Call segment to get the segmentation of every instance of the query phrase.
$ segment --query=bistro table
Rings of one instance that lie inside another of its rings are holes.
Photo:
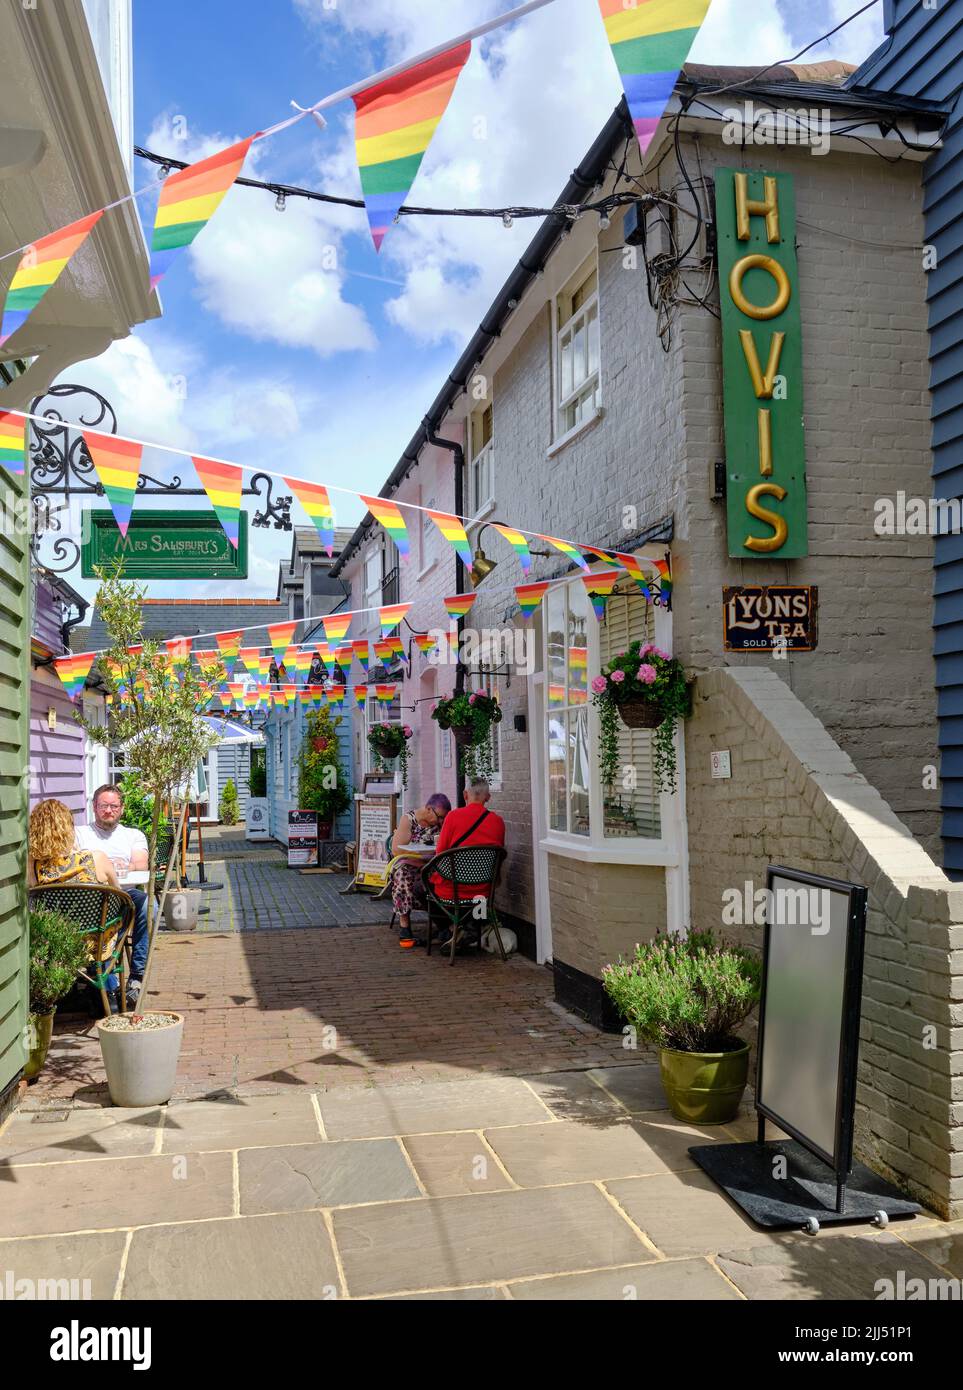
[[[130,871],[118,874],[118,881],[121,888],[140,886],[146,886],[149,882],[149,870],[141,870],[139,871]]]

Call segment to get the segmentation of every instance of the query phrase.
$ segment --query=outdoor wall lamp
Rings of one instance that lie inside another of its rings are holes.
[[[470,576],[473,588],[477,588],[481,583],[497,566],[498,562],[487,557],[480,544],[480,539],[483,532],[491,523],[485,522],[480,528],[475,539],[475,550],[473,556]],[[533,557],[550,558],[551,552],[530,549],[530,553]]]

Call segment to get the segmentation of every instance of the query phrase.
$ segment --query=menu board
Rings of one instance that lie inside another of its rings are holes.
[[[390,857],[388,841],[397,826],[397,795],[383,792],[377,785],[370,791],[366,777],[366,791],[355,798],[356,816],[356,871],[355,884],[360,887],[383,888],[387,881],[387,868]]]
[[[318,832],[318,818],[316,812],[305,810],[293,810],[288,812],[288,867],[305,867],[317,865],[319,845]]]

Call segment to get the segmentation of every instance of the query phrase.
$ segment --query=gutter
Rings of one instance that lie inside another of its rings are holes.
[[[389,497],[415,463],[430,434],[434,434],[496,339],[527,288],[543,269],[557,245],[569,219],[560,209],[546,217],[488,311],[378,495]],[[601,179],[615,150],[634,132],[624,96],[582,161],[574,171],[557,201],[559,205],[581,203]],[[332,567],[331,574],[338,575],[345,563],[360,546],[372,521],[368,512]],[[450,442],[434,438],[433,443],[450,447]]]

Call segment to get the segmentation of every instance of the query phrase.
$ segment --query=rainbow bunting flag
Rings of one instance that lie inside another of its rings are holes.
[[[381,663],[387,662],[394,656],[395,650],[393,645],[388,639],[373,642],[374,653],[377,660]]]
[[[644,157],[666,108],[678,77],[706,15],[711,0],[645,0],[629,5],[623,0],[599,0],[601,14],[625,93],[641,152]]]
[[[564,704],[566,697],[566,691],[564,683],[548,684],[548,703],[551,705]]]
[[[211,218],[240,172],[251,144],[258,135],[253,135],[183,169],[171,173],[165,180],[158,201],[151,245],[150,270],[150,286],[154,288],[180,252],[190,245]]]
[[[545,540],[573,562],[587,572],[589,568],[588,564],[580,549],[566,541],[540,534],[539,539]]]
[[[237,654],[238,658],[249,672],[253,675],[260,674],[260,666],[261,656],[260,649],[256,647],[249,647],[247,648],[240,648]]]
[[[343,703],[345,695],[345,685],[332,685],[327,688],[326,693],[328,701],[333,704],[338,704]]]
[[[588,662],[588,651],[587,647],[570,646],[569,651],[569,667],[571,671],[580,672],[587,670]]]
[[[216,633],[215,635],[220,655],[226,669],[229,678],[233,676],[235,662],[239,654],[242,631]]]
[[[320,657],[329,675],[333,676],[337,658],[334,650],[326,643],[319,643],[317,649],[317,653]]]
[[[658,570],[660,577],[660,596],[662,605],[667,609],[671,607],[672,581],[671,561],[667,558],[661,561],[657,560],[653,562]]]
[[[290,643],[299,620],[272,624],[267,627],[268,636],[275,660],[280,664]],[[268,660],[268,670],[271,664]]]
[[[445,608],[450,618],[455,619],[466,616],[477,598],[477,594],[472,593],[443,598]]]
[[[408,558],[410,549],[406,525],[399,508],[392,502],[383,499],[369,497],[361,494],[361,499],[375,520],[382,526],[396,546],[401,557]]]
[[[285,709],[289,702],[289,696],[286,687],[277,686],[272,688],[271,697],[275,704],[280,706]]]
[[[337,664],[341,666],[344,671],[349,671],[353,656],[353,642],[339,647],[335,651],[335,656]]]
[[[653,601],[655,596],[638,559],[635,555],[616,552],[617,558],[640,589],[643,595],[648,601]]]
[[[515,586],[515,593],[523,618],[527,619],[531,617],[538,608],[549,586],[549,582],[536,582],[531,584]]]
[[[19,413],[0,410],[0,464],[10,474],[23,475],[25,470],[26,438],[26,418]]]
[[[56,281],[73,255],[80,247],[103,214],[102,209],[37,240],[26,249],[18,264],[7,293],[0,329],[0,348],[19,329]]]
[[[99,480],[109,501],[115,521],[122,536],[126,538],[139,478],[143,445],[139,442],[120,440],[115,437],[84,429],[83,439]]]
[[[376,700],[382,703],[389,703],[394,698],[397,688],[395,684],[376,684],[375,689]]]
[[[582,576],[582,581],[591,600],[597,621],[603,621],[605,617],[607,600],[611,595],[616,585],[627,574],[623,568],[616,570],[608,570],[597,573],[592,573]]]
[[[415,644],[422,653],[427,655],[436,649],[437,644],[435,639],[429,634],[416,634],[414,637]]]
[[[323,617],[322,621],[326,637],[329,642],[339,643],[343,641],[351,625],[352,613],[338,614]]]
[[[231,463],[211,460],[197,456],[192,456],[197,473],[228,539],[234,548],[238,547],[239,515],[242,480],[242,471],[239,466]]]
[[[491,523],[493,527],[511,544],[519,559],[524,573],[527,577],[530,571],[532,561],[528,543],[524,535],[518,531],[506,525],[497,523]]]
[[[457,517],[437,511],[429,510],[428,514],[435,523],[444,537],[452,546],[470,572],[472,568],[472,554],[463,525]]]
[[[367,675],[370,657],[368,641],[359,639],[351,643],[354,659],[361,665],[363,672]]]
[[[354,95],[356,152],[371,233],[376,252],[414,181],[433,134],[446,109],[461,70],[469,57],[472,45],[468,41],[412,67]]]
[[[172,639],[165,640],[164,645],[169,661],[175,666],[186,664],[190,654],[192,641],[191,637],[176,637]]]
[[[80,653],[55,659],[51,664],[62,683],[66,692],[73,702],[81,694],[95,657],[96,653]]]
[[[379,610],[382,638],[387,637],[388,633],[400,623],[412,605],[408,603],[381,606]]]
[[[356,704],[359,709],[365,709],[368,696],[368,687],[364,684],[360,684],[353,687],[353,692]]]
[[[309,687],[304,687],[298,691],[298,697],[302,705],[312,704],[314,699],[313,689]]]
[[[234,704],[239,707],[243,707],[246,688],[242,682],[228,682],[228,689]]]
[[[285,478],[286,484],[291,487],[308,516],[315,526],[329,559],[333,553],[335,519],[328,492],[324,486],[297,479]]]
[[[244,697],[244,705],[246,709],[253,710],[258,709],[262,703],[263,695],[263,691],[259,688],[245,690]]]
[[[622,568],[620,561],[607,552],[592,546],[585,545],[581,547],[584,552],[591,555],[596,559],[608,567],[617,569]]]

